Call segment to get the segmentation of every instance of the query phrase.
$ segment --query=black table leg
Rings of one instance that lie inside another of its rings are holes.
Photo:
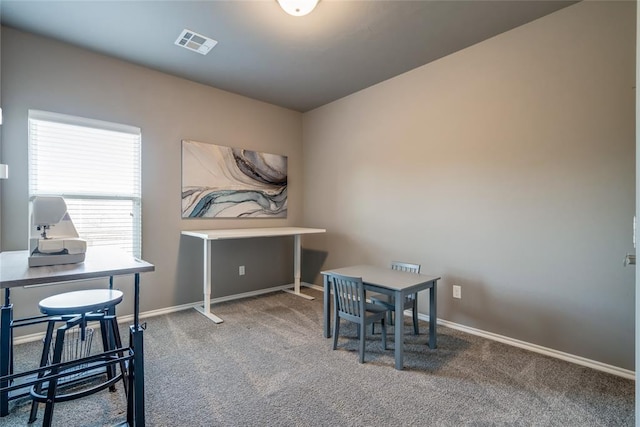
[[[133,408],[134,416],[133,425],[138,426],[145,426],[144,393],[144,362],[143,333],[143,329],[139,323],[139,274],[136,272],[134,287],[135,287],[134,296],[134,324],[130,329],[130,344],[133,350],[133,357],[131,371],[133,384],[131,384],[130,391],[133,395]]]
[[[10,302],[10,292],[8,288],[5,291],[5,300],[3,305],[0,309],[0,377],[4,377],[8,376],[11,370],[12,340],[12,334],[11,327],[13,306]],[[8,416],[9,410],[8,404],[9,398],[9,392],[3,390],[0,394],[0,417]],[[9,386],[9,381],[0,381],[0,388],[5,388]]]
[[[144,375],[143,352],[143,329],[139,326],[136,331],[135,326],[130,326],[130,337],[133,354],[133,359],[129,370],[130,380],[128,402],[128,414],[127,418],[130,426],[145,426],[144,393]]]

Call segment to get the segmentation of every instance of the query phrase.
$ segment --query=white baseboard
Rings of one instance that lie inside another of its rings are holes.
[[[436,324],[488,339],[534,352],[580,365],[608,373],[635,381],[635,371],[625,369],[593,360],[537,345],[497,334],[466,326],[442,319],[438,319]],[[309,287],[324,293],[323,286],[304,284]],[[424,321],[429,321],[429,316],[424,314],[419,314],[418,317]],[[411,316],[412,314],[410,310],[405,310],[404,316]]]
[[[445,320],[439,318],[436,324],[467,333],[527,350],[608,373],[635,381],[635,372],[589,359],[530,343]],[[211,304],[240,299],[292,288],[294,284],[290,284],[270,288],[212,299]],[[187,304],[148,311],[140,314],[140,319],[148,318],[194,308],[203,304],[201,303]],[[40,340],[44,337],[44,332],[15,337],[14,344],[18,344]],[[118,317],[118,323],[129,323],[133,321],[133,315]],[[304,282],[300,285],[324,292],[324,287]],[[418,314],[419,319],[429,322],[428,315]],[[404,316],[411,316],[411,310],[406,310]]]
[[[635,381],[635,372],[582,357],[552,349],[497,334],[466,326],[442,319],[438,319],[436,324],[474,335],[541,354],[573,363],[608,373]],[[419,314],[420,320],[429,321],[428,315]],[[406,310],[405,315],[410,316],[412,311]]]

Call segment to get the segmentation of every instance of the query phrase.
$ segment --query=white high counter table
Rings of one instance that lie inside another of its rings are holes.
[[[202,308],[196,306],[196,309],[215,323],[223,323],[222,319],[210,312],[210,301],[212,284],[211,273],[211,265],[212,241],[217,240],[289,236],[294,236],[294,276],[293,291],[287,289],[286,291],[308,299],[313,299],[313,297],[300,293],[301,259],[301,242],[300,235],[305,234],[325,233],[325,229],[293,227],[274,227],[272,228],[223,229],[213,230],[201,230],[181,231],[182,235],[195,237],[203,240],[203,263],[204,267],[203,276],[203,289],[204,299]]]

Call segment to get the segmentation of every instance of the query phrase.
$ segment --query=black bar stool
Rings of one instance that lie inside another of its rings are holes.
[[[112,350],[122,349],[122,346],[115,313],[115,306],[123,300],[123,294],[120,290],[106,289],[95,289],[70,292],[56,295],[43,299],[39,304],[40,311],[44,314],[50,316],[45,337],[40,367],[52,366],[50,370],[41,372],[37,378],[53,377],[47,381],[32,386],[30,395],[33,399],[29,423],[36,421],[39,401],[46,403],[43,426],[51,426],[54,403],[68,401],[89,395],[109,387],[111,391],[115,391],[115,383],[122,378],[125,391],[127,393],[126,365],[123,356],[123,351],[113,352]],[[62,359],[65,335],[71,328],[78,326],[80,330],[80,340],[85,340],[87,322],[99,321],[103,348],[106,353],[99,366],[78,363],[59,367],[58,363],[71,361]],[[106,380],[90,387],[63,394],[59,393],[58,386],[75,386],[95,375],[104,375],[106,372]],[[50,353],[55,325],[64,321],[64,326],[57,327],[52,359]],[[116,374],[115,360],[119,360],[121,374]]]

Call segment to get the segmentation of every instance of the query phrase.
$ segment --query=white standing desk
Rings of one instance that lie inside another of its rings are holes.
[[[211,259],[212,247],[212,241],[217,240],[269,237],[290,236],[294,236],[294,276],[293,291],[287,289],[286,291],[308,299],[313,299],[313,297],[300,293],[301,259],[301,243],[300,236],[304,234],[325,233],[325,229],[293,227],[274,227],[268,228],[230,229],[181,231],[182,235],[195,237],[203,240],[203,289],[204,299],[202,308],[196,306],[196,309],[215,323],[223,323],[222,319],[210,312],[210,302],[212,283]]]

